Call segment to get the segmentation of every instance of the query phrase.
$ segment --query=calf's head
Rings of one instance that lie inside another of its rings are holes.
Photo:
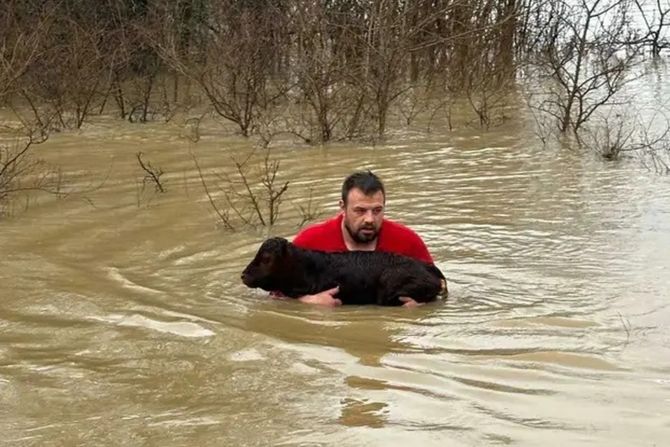
[[[270,238],[263,242],[254,258],[244,270],[241,276],[243,283],[247,286],[253,288],[261,288],[265,290],[275,290],[283,275],[287,265],[289,250],[289,242],[283,238]]]

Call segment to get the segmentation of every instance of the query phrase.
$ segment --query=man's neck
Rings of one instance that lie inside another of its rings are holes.
[[[341,230],[345,245],[349,251],[373,251],[376,249],[379,237],[378,236],[373,240],[369,242],[363,243],[358,242],[353,239],[349,233],[346,227],[343,218],[341,224]]]

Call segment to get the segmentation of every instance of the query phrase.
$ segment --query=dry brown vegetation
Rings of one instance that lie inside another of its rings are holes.
[[[10,104],[22,120],[54,131],[81,127],[95,114],[112,111],[125,119],[142,122],[154,119],[168,119],[192,106],[208,107],[224,121],[233,124],[243,136],[261,133],[271,124],[272,132],[289,132],[313,143],[371,135],[384,136],[390,123],[396,123],[400,101],[408,91],[427,86],[433,93],[468,94],[478,117],[490,126],[491,91],[503,89],[514,76],[516,20],[524,4],[516,0],[477,2],[466,0],[434,1],[293,1],[187,0],[173,1],[109,0],[94,3],[69,0],[14,2],[4,2],[0,12],[3,25],[3,60],[19,61],[3,69],[13,85],[2,92],[5,104]],[[24,54],[12,55],[6,49],[12,44]]]
[[[94,116],[105,113],[133,122],[181,119],[187,124],[209,112],[240,135],[259,137],[266,145],[278,134],[292,135],[309,144],[356,138],[382,138],[390,129],[411,124],[423,116],[428,128],[440,121],[451,127],[476,124],[484,129],[504,123],[509,102],[522,91],[539,127],[559,136],[578,133],[596,121],[602,107],[627,101],[621,94],[628,82],[644,73],[638,68],[648,48],[656,59],[668,45],[664,37],[670,13],[668,0],[429,0],[285,0],[105,0],[94,2],[67,0],[6,0],[0,6],[0,105],[11,109],[30,135],[81,128]],[[450,107],[456,102],[469,105],[472,118],[460,123],[454,122]],[[9,171],[7,149],[4,173]]]
[[[279,1],[203,0],[105,0],[93,3],[70,0],[26,1],[5,1],[0,11],[2,47],[2,98],[25,123],[53,131],[82,127],[93,115],[109,111],[131,121],[168,120],[193,107],[206,108],[245,136],[288,132],[312,143],[385,134],[389,126],[413,120],[418,113],[447,117],[449,104],[458,98],[466,99],[478,124],[485,128],[502,122],[510,90],[529,87],[518,78],[535,80],[531,108],[554,120],[560,133],[579,130],[599,107],[612,101],[630,79],[645,47],[657,56],[668,44],[663,38],[670,7],[661,0],[496,1],[448,0],[414,1],[388,0]],[[637,10],[641,18],[635,27],[630,18]]]

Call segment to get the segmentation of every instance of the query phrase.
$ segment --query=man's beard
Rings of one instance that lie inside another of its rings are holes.
[[[374,241],[378,237],[378,233],[377,229],[373,226],[365,226],[361,227],[358,231],[353,231],[349,224],[345,220],[345,227],[347,231],[353,240],[357,243],[368,243]],[[368,234],[361,233],[362,230],[372,230],[372,232]]]

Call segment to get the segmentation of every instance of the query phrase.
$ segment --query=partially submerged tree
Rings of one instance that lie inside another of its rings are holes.
[[[579,143],[607,160],[618,160],[624,158],[639,158],[647,168],[661,174],[670,174],[670,119],[664,109],[640,111],[630,107],[625,110],[609,107],[606,113],[599,113],[590,123],[579,130]]]
[[[206,13],[199,14],[199,21],[189,27],[188,38],[197,44],[185,46],[183,16],[169,14],[170,3],[163,4],[164,9],[157,12],[156,20],[162,21],[160,35],[154,37],[153,44],[162,56],[173,69],[190,79],[200,87],[217,115],[235,124],[243,136],[249,136],[253,131],[259,114],[264,112],[282,92],[271,91],[268,78],[275,57],[271,37],[275,29],[281,26],[271,2],[255,5],[229,0],[210,4]]]
[[[48,138],[44,128],[31,126],[27,128],[13,129],[8,126],[0,136],[0,214],[11,197],[21,193],[51,187],[54,171],[42,161],[33,156],[32,151],[34,145],[44,142]],[[45,15],[27,18],[32,22],[31,28],[19,24],[21,19],[15,14],[16,2],[7,1],[0,8],[0,101],[5,101],[15,95],[23,78],[31,65],[39,58],[42,42],[50,24],[49,16]]]
[[[263,147],[262,152],[254,149],[242,160],[232,159],[233,171],[216,172],[207,179],[194,155],[192,157],[210,205],[218,216],[222,225],[229,230],[234,230],[241,226],[271,226],[277,223],[282,203],[290,182],[280,179],[280,162],[271,156],[271,151],[269,147]]]
[[[3,214],[3,209],[12,198],[18,195],[37,191],[41,191],[56,194],[60,193],[61,180],[59,172],[39,158],[35,157],[32,151],[33,146],[44,142],[47,138],[46,133],[11,139],[4,139],[4,142],[0,142],[0,214]]]
[[[97,15],[92,7],[73,10],[69,1],[47,5],[50,9],[44,13],[35,5],[27,6],[26,14],[47,14],[50,20],[50,25],[42,36],[39,49],[40,57],[32,60],[17,86],[17,94],[11,97],[14,111],[26,121],[34,121],[44,128],[49,127],[55,130],[80,128],[93,112],[101,98],[109,79],[109,70],[104,56],[110,51],[104,19]]]
[[[541,81],[536,85],[539,89],[532,96],[532,108],[553,118],[559,132],[564,134],[570,131],[576,133],[602,105],[612,104],[625,85],[636,76],[632,71],[640,59],[641,45],[629,20],[630,0],[599,0],[570,2],[566,0],[556,0],[538,5],[537,15],[542,18],[541,27],[528,31],[532,45],[527,60],[526,71],[530,78]]]
[[[19,79],[23,76],[30,66],[39,56],[42,41],[47,32],[50,25],[50,21],[48,16],[33,17],[29,19],[30,23],[23,23],[16,13],[17,1],[5,1],[0,6],[0,100],[4,100],[9,94],[14,92]]]
[[[647,34],[644,38],[645,42],[650,46],[654,57],[658,57],[662,49],[666,48],[670,48],[670,41],[664,37],[664,31],[670,24],[670,0],[634,0],[637,11],[646,29]]]

